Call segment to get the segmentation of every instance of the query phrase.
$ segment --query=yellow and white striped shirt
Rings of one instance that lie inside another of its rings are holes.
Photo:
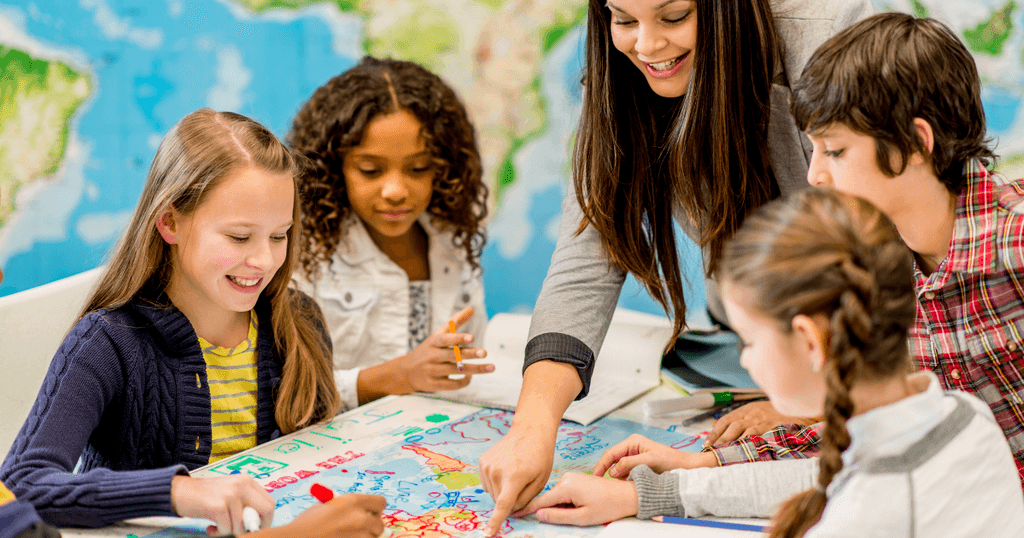
[[[254,310],[250,316],[250,323],[247,339],[233,348],[218,347],[198,336],[203,351],[211,399],[212,445],[209,464],[256,446],[257,380],[257,319]]]

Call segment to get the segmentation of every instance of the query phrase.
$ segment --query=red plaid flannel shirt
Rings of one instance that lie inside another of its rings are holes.
[[[917,296],[917,315],[909,336],[909,347],[920,368],[933,371],[945,389],[957,389],[974,394],[988,404],[1007,439],[1024,486],[1024,321],[1024,180],[1009,181],[997,174],[991,174],[978,162],[972,160],[967,167],[967,182],[957,201],[953,236],[947,258],[927,277],[915,266],[915,292]],[[816,455],[821,423],[805,428],[785,424],[761,436],[754,436],[714,450],[721,465],[750,461],[772,460],[782,457],[808,457]]]

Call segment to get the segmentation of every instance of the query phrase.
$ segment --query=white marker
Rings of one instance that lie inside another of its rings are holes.
[[[246,506],[243,510],[243,524],[246,532],[255,532],[261,530],[261,519],[259,513],[254,508]]]

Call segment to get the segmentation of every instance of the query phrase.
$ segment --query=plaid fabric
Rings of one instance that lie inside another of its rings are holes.
[[[988,404],[1007,439],[1024,486],[1024,334],[1024,195],[1024,180],[1009,181],[997,174],[991,174],[977,161],[967,165],[968,183],[958,198],[952,243],[947,257],[933,273],[926,276],[915,266],[915,289],[917,297],[917,314],[908,343],[919,368],[933,370],[944,389],[957,389],[974,394]],[[796,425],[783,425],[762,436],[753,436],[714,450],[720,465],[814,455],[820,430],[816,425],[795,433]]]
[[[1024,485],[1024,338],[1024,185],[1021,180],[1009,181],[997,174],[991,174],[975,161],[967,166],[968,182],[958,199],[951,247],[947,257],[933,273],[926,276],[915,266],[915,289],[917,296],[917,316],[910,335],[910,348],[920,368],[932,370],[946,389],[956,389],[972,393],[987,403],[1008,440]]]
[[[821,422],[808,426],[793,424],[783,424],[762,435],[755,435],[712,449],[719,465],[726,465],[735,463],[772,460],[789,458],[794,459],[816,457],[819,452],[820,435],[825,422]]]

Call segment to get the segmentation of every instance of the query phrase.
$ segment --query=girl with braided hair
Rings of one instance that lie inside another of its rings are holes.
[[[286,141],[313,163],[305,187],[302,227],[305,244],[294,280],[321,305],[332,339],[335,379],[344,407],[352,408],[389,394],[451,390],[467,385],[473,375],[493,371],[493,365],[457,364],[453,346],[475,343],[476,347],[461,349],[465,358],[481,358],[486,318],[479,260],[484,245],[487,190],[473,126],[455,92],[436,75],[412,62],[365,57],[359,64],[320,86],[297,114]],[[463,330],[449,332],[448,319]]]
[[[741,362],[781,414],[825,416],[821,453],[817,460],[785,460],[709,469],[671,470],[678,458],[673,450],[637,436],[623,443],[637,448],[614,447],[604,454],[591,476],[569,475],[515,516],[536,512],[540,520],[592,525],[625,516],[766,516],[788,488],[807,489],[781,505],[769,530],[772,538],[808,536],[1016,536],[1024,526],[1024,501],[1009,448],[988,406],[972,395],[956,391],[944,392],[931,371],[911,372],[906,336],[914,320],[913,259],[890,220],[865,200],[829,189],[808,189],[784,201],[772,202],[750,216],[725,246],[718,274],[726,311],[742,341]],[[630,482],[599,477],[608,469],[612,476],[629,476]]]

